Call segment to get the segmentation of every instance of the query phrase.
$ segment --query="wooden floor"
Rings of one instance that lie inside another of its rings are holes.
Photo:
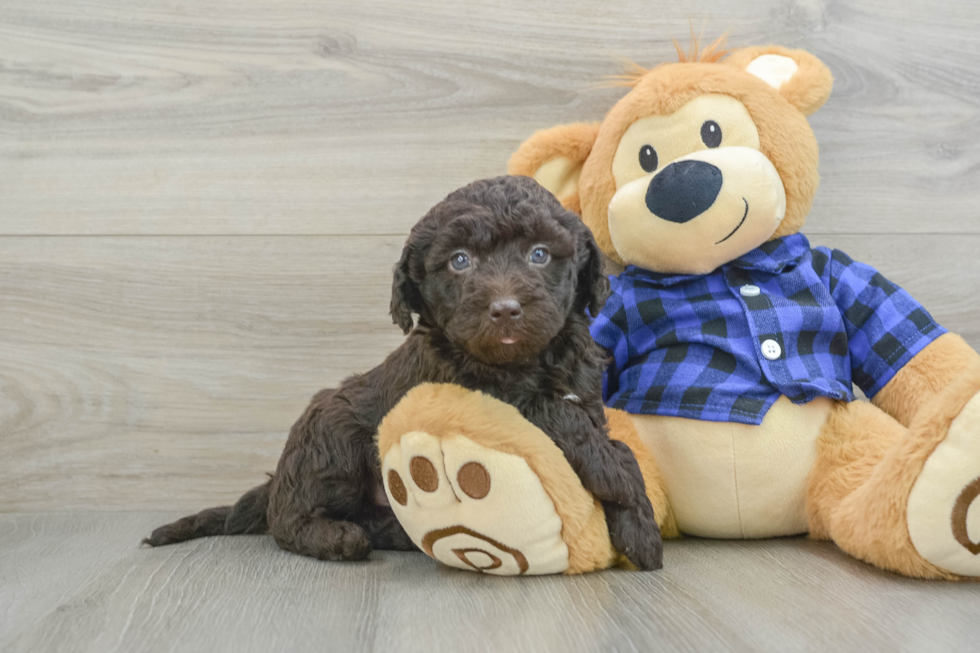
[[[134,548],[139,538],[172,513],[231,501],[273,469],[288,429],[314,391],[376,364],[403,338],[387,317],[390,271],[409,228],[430,206],[464,182],[501,173],[512,150],[535,130],[564,122],[598,119],[624,91],[595,87],[625,56],[647,66],[674,58],[671,37],[686,39],[690,21],[710,38],[728,30],[732,46],[773,42],[812,51],[827,63],[837,79],[833,96],[811,121],[821,146],[822,185],[805,231],[815,244],[839,247],[909,289],[942,323],[980,348],[980,5],[976,0],[733,0],[528,3],[523,0],[252,0],[0,0],[0,514],[0,571],[0,651],[480,650],[488,645],[503,650],[975,650],[980,639],[980,587],[911,582],[874,571],[827,546],[798,540],[749,543],[671,543],[662,574],[607,573],[576,579],[492,580],[442,569],[421,556],[383,555],[365,565],[328,565],[281,554],[265,537],[206,541],[155,551]]]
[[[580,577],[494,578],[442,567],[420,553],[377,553],[366,563],[325,563],[281,552],[266,535],[207,539],[159,549],[137,548],[140,536],[175,513],[0,514],[0,650],[10,653],[47,651],[247,653],[253,651],[345,651],[525,651],[567,653],[601,651],[975,651],[980,640],[980,586],[901,579],[848,558],[829,544],[794,538],[780,541],[724,542],[691,539],[666,544],[667,569],[651,573],[612,571]]]

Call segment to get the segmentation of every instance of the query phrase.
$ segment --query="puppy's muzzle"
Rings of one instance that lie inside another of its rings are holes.
[[[682,224],[692,220],[706,211],[713,205],[723,185],[723,174],[719,168],[705,161],[693,160],[685,160],[672,163],[652,178],[646,192],[645,203],[650,212],[662,219],[671,222]]]

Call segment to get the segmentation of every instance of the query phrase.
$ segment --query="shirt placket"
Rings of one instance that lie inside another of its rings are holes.
[[[748,270],[732,267],[725,270],[726,283],[730,292],[739,302],[745,314],[753,343],[753,352],[765,378],[776,388],[780,390],[789,379],[788,368],[786,361],[787,350],[775,307],[761,280],[755,280]]]

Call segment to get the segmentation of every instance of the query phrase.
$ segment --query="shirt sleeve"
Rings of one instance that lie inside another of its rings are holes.
[[[603,401],[606,402],[618,389],[619,372],[625,367],[628,357],[627,330],[626,312],[621,291],[622,285],[618,277],[610,278],[611,293],[599,314],[592,322],[590,329],[591,334],[596,343],[608,352],[609,358],[603,375],[602,392]]]
[[[842,251],[816,247],[813,251],[815,264],[841,313],[847,336],[852,372],[852,379],[870,399],[886,385],[897,372],[927,345],[946,332],[921,305],[904,290],[886,279],[874,268],[853,260]]]

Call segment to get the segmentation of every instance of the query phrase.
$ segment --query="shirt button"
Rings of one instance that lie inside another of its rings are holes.
[[[769,360],[776,360],[780,358],[782,352],[781,347],[778,342],[772,339],[767,339],[761,343],[761,349],[763,356]]]
[[[755,297],[761,295],[761,290],[757,285],[747,284],[740,287],[739,292],[744,297]]]

